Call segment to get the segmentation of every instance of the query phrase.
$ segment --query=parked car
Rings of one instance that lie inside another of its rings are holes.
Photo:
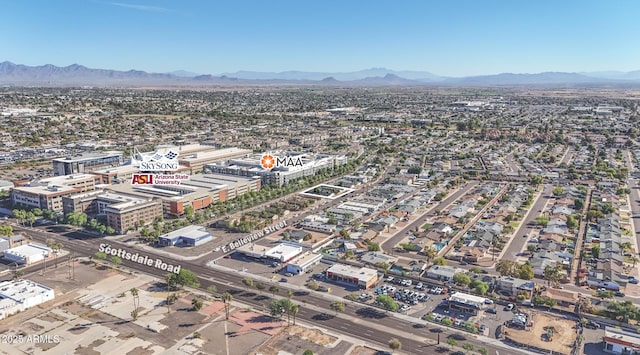
[[[486,304],[494,304],[494,301],[490,299],[486,298],[484,302]]]
[[[506,311],[510,311],[513,310],[514,306],[514,304],[510,303],[506,306],[505,306],[504,310]]]
[[[485,312],[493,314],[496,314],[497,312],[495,308],[487,308]]]
[[[615,293],[615,296],[620,297],[625,297],[625,294],[622,292],[619,291]]]
[[[290,272],[286,272],[288,273],[285,273],[285,276],[289,277],[293,277],[294,275],[294,274]]]

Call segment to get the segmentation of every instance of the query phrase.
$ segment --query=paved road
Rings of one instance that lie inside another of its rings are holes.
[[[478,185],[478,181],[472,181],[448,196],[436,205],[429,208],[427,212],[402,229],[397,231],[395,235],[385,241],[381,244],[381,248],[386,252],[393,255],[393,248],[407,236],[407,232],[414,230],[416,227],[420,228],[427,222],[423,216],[437,210],[441,211],[471,189]]]
[[[501,254],[500,258],[510,260],[514,260],[517,258],[517,254],[521,253],[525,246],[529,238],[524,238],[521,236],[525,235],[530,236],[531,232],[536,229],[528,224],[535,224],[535,218],[538,217],[548,201],[553,189],[553,186],[549,185],[544,187],[542,192],[533,204],[509,243],[505,251]]]
[[[392,316],[381,310],[348,302],[348,308],[338,317],[326,317],[322,315],[331,315],[330,304],[334,300],[319,293],[299,290],[294,293],[294,299],[301,301],[298,319],[357,338],[369,343],[373,342],[385,349],[388,346],[387,342],[394,337],[401,341],[403,350],[412,354],[431,354],[435,352],[435,345],[438,335],[425,329],[412,328],[411,323],[397,315]],[[243,273],[214,270],[198,262],[180,260],[165,256],[158,256],[166,263],[183,266],[199,276],[200,286],[203,290],[214,284],[220,292],[231,292],[236,300],[250,305],[257,309],[265,309],[271,299],[265,295],[257,295],[253,290],[246,291],[241,280],[248,275]],[[83,233],[71,232],[63,235],[15,226],[14,230],[27,233],[34,239],[43,242],[48,238],[53,238],[64,243],[66,249],[72,250],[77,256],[93,256],[101,243],[109,243],[112,247],[138,251],[144,255],[151,253],[116,241],[108,241],[103,238],[91,237]],[[522,350],[512,348],[487,338],[480,340],[466,334],[467,341],[479,347],[484,347],[492,354],[514,355],[523,353]],[[124,260],[122,266],[144,273],[154,275],[162,280],[168,272]],[[445,344],[447,336],[455,332],[447,329],[440,335]]]

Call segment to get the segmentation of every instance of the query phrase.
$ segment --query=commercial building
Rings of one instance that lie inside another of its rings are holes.
[[[54,175],[58,176],[63,175],[67,175],[90,172],[91,171],[122,165],[123,161],[123,153],[119,151],[110,151],[102,153],[88,154],[71,157],[52,159]]]
[[[301,274],[311,270],[311,268],[321,262],[322,254],[307,252],[297,257],[293,260],[288,263],[286,267],[287,271],[296,274]]]
[[[100,195],[98,203],[99,209],[103,210],[107,221],[107,225],[114,229],[118,233],[122,233],[130,229],[134,229],[142,225],[145,225],[153,222],[155,218],[162,215],[162,204],[151,199],[137,198],[133,196],[129,196],[116,194],[108,194],[106,195]]]
[[[356,286],[360,289],[368,289],[376,283],[378,279],[378,272],[374,269],[362,267],[358,268],[352,266],[340,264],[333,264],[326,272],[327,278],[336,282]]]
[[[43,260],[49,257],[49,256],[52,251],[50,248],[44,246],[28,243],[30,244],[22,245],[8,249],[3,252],[3,258],[11,263],[15,262],[22,265],[29,265]]]
[[[221,174],[194,174],[186,181],[184,181],[182,185],[202,188],[206,189],[212,193],[212,198],[214,202],[223,201],[226,199],[232,199],[249,192],[254,191],[259,191],[262,185],[260,180],[257,176],[248,177],[232,176]]]
[[[285,244],[287,243],[282,243],[264,252],[263,258],[265,258],[283,263],[287,263],[294,259],[294,258],[302,253],[303,248],[299,246],[295,245]]]
[[[191,225],[169,233],[159,236],[158,240],[158,244],[164,246],[175,246],[177,245],[189,247],[198,246],[212,240],[212,236],[203,226]]]
[[[61,176],[57,176],[43,179],[39,180],[37,184],[43,186],[66,186],[76,188],[81,192],[93,191],[96,187],[98,181],[94,175],[90,174],[86,174],[77,174]]]
[[[184,212],[186,207],[190,206],[195,211],[205,208],[214,203],[231,199],[251,191],[260,191],[261,183],[259,178],[248,178],[216,174],[195,174],[184,180],[178,185],[132,185],[127,183],[112,185],[105,188],[109,190],[146,198],[155,198],[162,202],[163,213],[175,216],[181,216]]]
[[[0,320],[5,318],[13,314],[24,311],[30,308],[54,299],[55,295],[53,289],[33,282],[28,280],[13,280],[0,282]]]
[[[467,313],[470,313],[476,315],[481,308],[485,304],[486,298],[478,296],[468,294],[460,292],[455,292],[450,295],[448,302],[449,309],[453,309]]]
[[[226,200],[226,193],[214,192],[206,189],[183,185],[134,185],[126,184],[121,184],[108,186],[106,190],[139,197],[140,198],[151,199],[155,199],[161,203],[162,209],[162,213],[175,216],[180,216],[184,214],[185,207],[191,206],[194,211],[205,208],[211,204],[213,200],[212,195],[221,196]]]
[[[61,185],[50,185],[48,186],[22,186],[14,188],[11,193],[12,203],[15,206],[24,206],[33,208],[48,209],[57,212],[63,210],[63,197],[71,195],[80,191],[80,189],[73,187]]]
[[[606,327],[603,339],[604,347],[603,351],[614,354],[636,355],[640,354],[640,338],[638,334],[619,329],[612,327]]]
[[[58,176],[40,180],[40,181],[13,188],[12,193],[12,202],[14,206],[26,206],[34,208],[47,209],[55,211],[63,211],[63,198],[79,192],[95,191],[95,176],[88,174],[76,174],[74,175]]]
[[[90,173],[94,175],[97,181],[101,184],[109,184],[126,183],[131,181],[133,174],[140,173],[140,171],[138,167],[128,164],[124,165],[91,171]]]
[[[234,148],[227,148],[214,150],[200,151],[186,153],[182,151],[177,151],[180,155],[178,159],[179,164],[189,168],[194,174],[202,171],[205,165],[223,161],[225,160],[242,157],[252,153],[252,150],[238,148],[232,147]]]

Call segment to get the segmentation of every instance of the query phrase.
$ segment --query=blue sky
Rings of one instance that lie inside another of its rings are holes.
[[[574,72],[616,70],[625,71],[640,70],[640,1],[628,0],[509,0],[386,1],[332,0],[235,0],[231,1],[161,0],[2,0],[0,4],[0,60],[29,65],[51,64],[62,66],[78,63],[89,67],[122,70],[137,69],[152,72],[167,72],[180,69],[200,73],[216,74],[241,70],[264,71],[283,71],[290,70],[340,72],[382,67],[397,70],[420,70],[448,76],[482,75],[505,72],[530,73],[549,71]]]

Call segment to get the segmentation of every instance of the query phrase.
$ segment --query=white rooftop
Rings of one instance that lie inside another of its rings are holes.
[[[11,254],[24,257],[28,257],[38,255],[42,255],[43,253],[48,255],[52,250],[46,246],[42,246],[30,243],[26,245],[22,245],[6,250],[2,253],[7,254]]]

